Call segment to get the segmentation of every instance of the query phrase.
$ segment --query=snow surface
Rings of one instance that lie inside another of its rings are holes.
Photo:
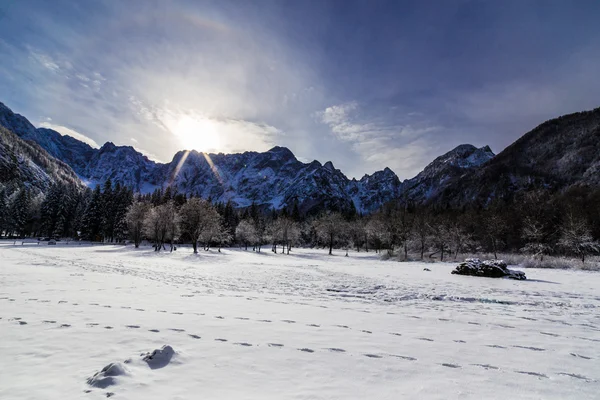
[[[588,399],[597,399],[600,392],[600,274],[593,272],[527,269],[527,282],[451,275],[454,264],[399,263],[379,261],[374,253],[327,256],[325,250],[293,250],[293,256],[237,250],[192,254],[189,248],[181,248],[172,254],[112,246],[67,246],[60,243],[56,246],[0,245],[0,399],[137,399]]]

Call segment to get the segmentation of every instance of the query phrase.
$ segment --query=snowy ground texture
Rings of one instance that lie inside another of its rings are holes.
[[[186,248],[172,254],[115,247],[0,245],[0,399],[4,399],[153,399],[597,399],[600,392],[600,274],[595,272],[527,269],[527,282],[451,275],[453,264],[433,264],[382,262],[373,253],[327,256],[324,250],[298,250],[292,255],[225,250],[194,255]]]

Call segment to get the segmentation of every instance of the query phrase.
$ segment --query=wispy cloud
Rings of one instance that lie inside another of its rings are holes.
[[[428,159],[432,148],[436,147],[428,139],[430,134],[439,130],[440,128],[422,121],[417,122],[413,117],[421,117],[414,113],[407,113],[403,121],[399,121],[396,115],[396,121],[374,117],[369,118],[361,115],[361,109],[358,103],[354,101],[327,107],[323,111],[316,113],[317,118],[323,123],[327,125],[334,136],[340,140],[350,143],[353,150],[361,158],[362,164],[381,169],[386,166],[397,171],[402,171],[406,178],[417,173]]]
[[[70,128],[60,125],[53,124],[49,122],[45,121],[40,124],[41,127],[50,129],[54,130],[58,132],[62,135],[67,135],[86,143],[92,147],[96,148],[100,147],[94,140],[87,136]]]

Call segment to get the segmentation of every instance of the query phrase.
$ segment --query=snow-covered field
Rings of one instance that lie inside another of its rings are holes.
[[[600,397],[600,274],[593,272],[527,269],[528,281],[499,280],[451,275],[452,264],[381,262],[373,253],[330,256],[323,250],[296,250],[293,255],[226,250],[195,255],[183,248],[172,254],[118,247],[0,245],[0,399],[89,399],[110,397],[128,399],[595,399]],[[170,344],[176,355],[146,362],[140,355],[158,349]],[[96,376],[96,387],[88,385],[87,380],[110,363],[121,363],[110,370],[123,373],[114,377]]]

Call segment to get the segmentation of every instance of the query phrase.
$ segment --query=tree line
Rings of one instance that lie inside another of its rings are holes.
[[[156,250],[175,250],[177,243],[191,243],[195,253],[201,249],[234,245],[259,252],[267,245],[275,253],[290,253],[294,247],[322,247],[331,255],[335,249],[382,252],[387,256],[402,259],[456,259],[460,254],[477,253],[524,253],[540,259],[550,255],[565,255],[579,258],[584,263],[587,257],[600,252],[600,190],[576,188],[557,194],[542,190],[534,190],[517,196],[510,202],[495,200],[483,207],[465,207],[461,209],[416,205],[401,198],[387,204],[375,213],[364,215],[351,210],[345,212],[326,210],[315,216],[300,213],[297,202],[281,210],[266,209],[255,204],[242,209],[235,209],[231,203],[215,203],[210,199],[178,193],[173,188],[157,189],[149,194],[135,195],[132,189],[108,181],[92,190],[81,190],[72,185],[54,185],[44,194],[33,195],[25,186],[10,195],[0,186],[0,232],[13,237],[68,237],[115,243],[131,240],[137,248],[145,240],[150,241]]]

